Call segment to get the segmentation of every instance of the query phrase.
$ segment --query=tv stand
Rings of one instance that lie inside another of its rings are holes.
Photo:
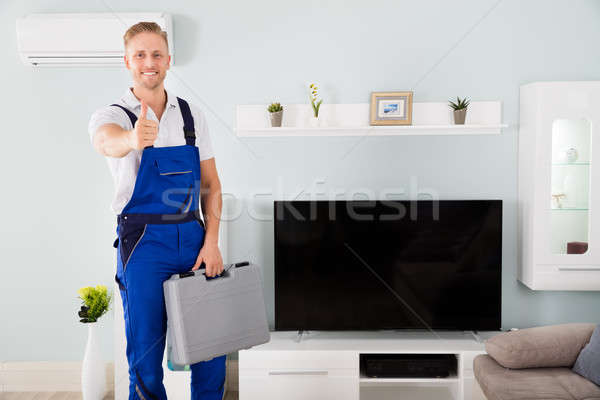
[[[478,332],[479,331],[474,330],[473,331],[469,331],[475,340],[479,343],[483,343],[483,339],[480,336]]]
[[[485,332],[369,331],[310,331],[310,340],[305,340],[308,331],[272,331],[270,342],[239,352],[239,400],[272,400],[284,398],[288,400],[342,399],[347,400],[383,400],[391,398],[467,400],[481,400],[485,399],[473,375],[473,357],[486,352],[482,340],[501,332]],[[406,377],[367,377],[360,365],[361,356],[370,354],[411,355],[450,355],[455,359],[456,370],[446,377],[421,377],[417,375]]]

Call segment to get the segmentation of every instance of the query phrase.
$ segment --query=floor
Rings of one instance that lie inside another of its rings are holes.
[[[0,392],[0,400],[82,400],[82,394],[79,392]],[[238,392],[228,391],[224,399],[225,400],[238,400],[239,397]],[[110,391],[104,398],[104,400],[114,400],[114,394]]]

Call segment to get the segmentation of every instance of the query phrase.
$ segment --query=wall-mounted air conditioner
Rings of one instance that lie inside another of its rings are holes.
[[[31,14],[23,18],[18,19],[16,24],[17,32],[18,48],[22,61],[28,66],[118,66],[123,65],[123,35],[130,26],[141,21],[156,22],[167,33],[169,50],[172,56],[171,63],[173,65],[173,56],[172,25],[170,15],[165,13],[99,13],[95,14]]]

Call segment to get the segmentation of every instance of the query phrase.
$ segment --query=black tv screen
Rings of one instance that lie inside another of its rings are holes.
[[[396,329],[485,330],[499,330],[501,325],[502,205],[502,200],[445,200],[432,201],[274,201],[275,279],[275,330],[373,330]]]

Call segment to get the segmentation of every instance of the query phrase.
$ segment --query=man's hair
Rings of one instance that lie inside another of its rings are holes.
[[[153,22],[140,22],[131,26],[125,33],[123,37],[125,49],[127,47],[128,41],[138,34],[145,32],[149,32],[159,34],[165,41],[168,51],[168,46],[167,33],[161,29],[161,28],[157,23]]]

